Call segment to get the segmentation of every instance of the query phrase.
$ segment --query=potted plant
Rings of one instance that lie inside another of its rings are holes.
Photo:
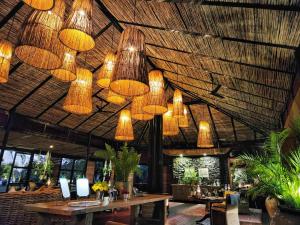
[[[253,154],[244,154],[240,156],[240,159],[244,160],[246,167],[246,173],[254,179],[254,185],[249,189],[248,194],[254,198],[257,196],[266,196],[266,207],[270,217],[274,223],[272,224],[278,224],[275,219],[278,203],[282,213],[284,211],[296,213],[300,211],[300,176],[299,178],[300,170],[300,146],[289,153],[283,154],[282,149],[283,145],[292,132],[290,129],[285,129],[280,132],[271,132],[261,152]],[[299,129],[292,129],[292,131],[298,131]],[[297,137],[298,133],[294,135]]]
[[[34,173],[33,174],[35,178],[34,180],[39,184],[39,186],[46,184],[46,181],[48,186],[51,186],[51,177],[53,170],[54,165],[51,159],[51,153],[49,152],[48,151],[45,157],[45,160],[41,160],[41,153],[38,157],[38,161],[37,162],[33,162],[33,169]]]
[[[112,166],[111,166],[116,182],[116,187],[121,191],[126,189],[129,193],[129,197],[131,196],[133,184],[133,173],[137,173],[139,175],[141,172],[138,166],[140,158],[140,154],[137,153],[133,147],[128,147],[127,143],[120,147],[120,151],[116,152],[112,146],[105,144],[106,149],[101,151],[96,151],[95,156],[103,159],[111,161]]]
[[[109,196],[108,195],[108,189],[109,189],[108,185],[106,181],[100,181],[96,182],[92,187],[92,189],[96,194],[96,200],[97,200],[101,201],[103,197]]]

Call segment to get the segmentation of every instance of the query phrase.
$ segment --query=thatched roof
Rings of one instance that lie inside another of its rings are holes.
[[[158,1],[137,1],[137,7],[134,11],[134,0],[95,0],[93,18],[96,47],[87,53],[79,53],[78,63],[89,68],[95,74],[99,69],[107,52],[112,48],[116,50],[121,30],[128,26],[136,26],[145,33],[149,68],[154,67],[164,70],[164,76],[169,84],[168,95],[170,99],[174,88],[181,88],[185,93],[185,100],[189,103],[194,119],[190,115],[190,127],[182,129],[177,138],[164,138],[164,145],[174,145],[187,144],[191,147],[196,141],[197,133],[196,126],[200,119],[200,110],[211,121],[216,142],[251,140],[262,137],[271,130],[280,127],[282,116],[286,110],[296,72],[295,51],[300,41],[300,26],[298,22],[300,18],[300,3],[296,1],[235,1],[198,1],[198,3],[183,3],[179,1],[162,2]],[[56,80],[47,71],[36,69],[20,62],[14,56],[8,83],[0,86],[0,108],[9,111],[13,109],[20,114],[53,124],[86,133],[90,133],[108,139],[113,139],[119,109],[130,107],[130,100],[120,107],[103,101],[105,92],[94,84],[93,91],[93,113],[88,116],[78,116],[65,112],[62,108],[62,102],[70,85]],[[22,23],[32,9],[18,0],[1,0],[0,5],[0,37],[5,38],[10,28],[12,32],[8,39],[16,45],[19,31]],[[141,139],[139,144],[146,144],[148,131],[146,122],[134,121],[135,136],[137,140]],[[114,33],[114,43],[111,47],[112,33]],[[71,1],[66,0],[69,10]],[[14,14],[15,18],[12,26]]]

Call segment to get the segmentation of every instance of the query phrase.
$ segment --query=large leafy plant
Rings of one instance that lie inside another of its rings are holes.
[[[185,169],[183,178],[182,179],[182,183],[186,184],[193,185],[197,184],[199,182],[199,178],[197,173],[193,167],[189,167]]]
[[[280,132],[271,132],[261,152],[253,154],[244,154],[239,157],[246,163],[246,173],[254,179],[254,186],[249,190],[248,194],[254,198],[257,196],[269,196],[274,197],[290,207],[296,208],[300,208],[300,145],[290,153],[286,154],[282,154],[282,147],[286,140],[292,133],[294,137],[300,137],[300,117],[296,121],[292,130],[286,129]]]
[[[120,147],[120,151],[116,151],[113,147],[107,144],[105,144],[105,150],[97,151],[95,154],[95,156],[105,160],[111,160],[113,165],[113,168],[115,172],[116,180],[117,181],[127,182],[129,177],[130,173],[136,173],[140,176],[141,172],[138,166],[140,159],[140,154],[137,153],[133,147],[128,147],[127,143],[124,144],[124,145]]]

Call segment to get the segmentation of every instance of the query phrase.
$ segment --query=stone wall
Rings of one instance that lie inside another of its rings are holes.
[[[187,157],[177,157],[173,159],[173,177],[179,182],[183,176],[185,168],[192,167],[198,172],[199,167],[200,168],[208,168],[209,176],[209,178],[203,178],[201,182],[201,184],[206,185],[213,185],[216,180],[218,180],[222,183],[223,183],[221,178],[220,159],[217,157],[204,156],[206,157],[191,158]]]

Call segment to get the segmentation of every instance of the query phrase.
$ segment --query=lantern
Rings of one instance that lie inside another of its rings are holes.
[[[178,118],[178,119],[184,116],[183,113],[183,103],[182,94],[180,90],[176,89],[174,92],[173,101],[173,117]]]
[[[3,39],[0,39],[0,83],[5,83],[8,81],[8,77],[10,68],[10,63],[11,61],[13,48],[11,43]]]
[[[23,0],[24,4],[25,3],[31,7],[38,10],[50,10],[54,5],[54,0]]]
[[[122,110],[120,114],[117,126],[115,135],[115,139],[121,141],[130,141],[134,140],[133,128],[132,123],[130,110]]]
[[[179,127],[184,128],[190,127],[189,126],[188,116],[187,113],[188,115],[187,107],[186,105],[182,105],[184,106],[183,109],[183,117],[180,117],[179,120]]]
[[[138,96],[145,95],[149,90],[148,82],[148,78],[146,74],[145,53],[145,37],[142,31],[135,28],[130,27],[125,29],[121,36],[118,48],[117,58],[110,85],[111,90],[121,95],[126,96]]]
[[[173,117],[173,106],[172,104],[168,104],[168,110],[167,112],[163,114],[163,135],[166,136],[174,136],[178,134],[179,132],[178,122],[177,118]]]
[[[62,48],[65,50],[64,53],[63,63],[61,67],[60,68],[55,70],[51,70],[50,73],[56,78],[64,82],[74,81],[76,78],[76,51],[70,49],[66,47]]]
[[[150,114],[147,113],[143,111],[143,106],[145,105],[146,97],[144,96],[136,96],[138,97],[134,97],[131,106],[131,110],[132,118],[136,119],[137,120],[149,120],[153,119],[154,115]]]
[[[105,57],[104,62],[99,72],[97,80],[97,85],[102,88],[109,88],[110,83],[112,75],[113,70],[116,62],[116,55],[113,53],[109,52]]]
[[[146,103],[144,107],[143,108],[144,111],[151,114],[158,115],[165,113],[168,110],[164,87],[164,82],[162,72],[158,70],[154,70],[149,73],[149,81],[150,91],[146,96]]]
[[[110,90],[109,89],[106,100],[111,103],[119,105],[123,104],[126,100],[124,97],[117,94]]]
[[[81,115],[88,114],[92,111],[92,81],[93,77],[92,73],[88,70],[83,68],[77,68],[76,70],[76,74],[77,76],[76,80],[72,82],[69,90],[63,105],[64,110],[65,110],[72,113]]]
[[[212,147],[214,146],[211,131],[210,126],[208,122],[206,121],[200,121],[199,126],[198,136],[197,147],[206,148]]]
[[[32,66],[39,68],[51,70],[60,68],[62,64],[64,51],[63,52],[62,46],[59,42],[58,37],[58,33],[61,28],[63,24],[63,18],[65,10],[65,4],[63,0],[56,0],[55,5],[50,11],[40,11],[36,10],[32,12],[26,21],[24,22],[22,31],[19,39],[19,43],[15,50],[16,56],[22,61]]]
[[[93,49],[95,45],[95,42],[92,36],[92,16],[93,0],[74,0],[71,11],[62,29],[59,34],[59,38],[65,45],[74,50],[79,51],[87,51]]]

